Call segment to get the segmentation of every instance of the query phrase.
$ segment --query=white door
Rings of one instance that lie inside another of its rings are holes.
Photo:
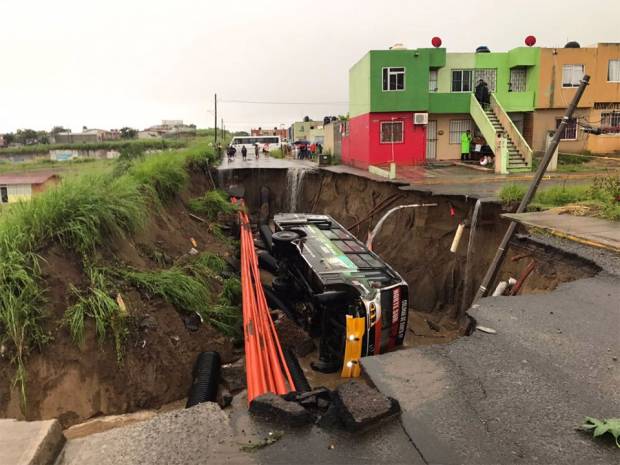
[[[437,156],[437,120],[429,120],[426,129],[426,160],[436,160]]]

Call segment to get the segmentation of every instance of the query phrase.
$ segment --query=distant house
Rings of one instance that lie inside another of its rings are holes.
[[[54,135],[53,143],[60,144],[85,143],[96,143],[100,142],[120,139],[120,132],[117,130],[89,129],[85,129],[81,133],[61,132]]]
[[[6,147],[8,145],[4,136],[2,135],[0,135],[0,147]]]
[[[137,135],[138,139],[143,139],[141,140],[148,139],[156,139],[161,138],[161,134],[158,132],[154,130],[142,130],[144,131],[139,131]]]
[[[0,175],[0,204],[14,203],[20,200],[28,200],[34,195],[44,191],[51,186],[55,185],[60,181],[60,177],[53,173],[35,173],[31,174],[14,174]]]
[[[324,139],[324,132],[323,121],[302,121],[293,123],[290,131],[293,142],[299,140],[307,140],[311,142],[323,143]]]
[[[161,124],[149,127],[139,133],[138,137],[144,139],[153,138],[152,134],[156,133],[160,137],[169,138],[185,136],[192,136],[196,134],[196,129],[195,125],[185,125],[182,120],[162,120]],[[142,137],[139,136],[142,132]]]
[[[284,128],[278,129],[280,128],[275,127],[272,129],[265,129],[260,127],[255,129],[251,129],[250,136],[279,136],[283,142],[288,140],[288,130]]]

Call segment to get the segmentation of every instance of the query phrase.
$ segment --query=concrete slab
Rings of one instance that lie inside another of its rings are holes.
[[[161,465],[228,464],[243,465],[256,463],[252,457],[240,451],[238,445],[234,441],[228,418],[216,403],[203,403],[191,408],[165,413],[145,422],[96,434],[83,438],[68,441],[56,465],[82,465],[87,464],[110,465],[135,465],[140,464]]]
[[[497,334],[476,333],[447,345],[424,347],[363,359],[362,364],[366,373],[382,392],[400,400],[403,425],[427,463],[508,464],[518,463],[591,464],[618,463],[618,448],[611,442],[596,440],[576,430],[586,416],[601,418],[616,417],[620,411],[620,361],[620,305],[620,281],[618,277],[602,273],[595,277],[561,285],[553,293],[481,299],[479,307],[472,312],[479,324],[495,329]]]
[[[60,423],[56,420],[26,422],[3,418],[0,422],[0,465],[48,465],[53,463],[65,442]]]
[[[567,214],[558,214],[552,210],[548,211],[514,214],[504,214],[503,217],[513,220],[530,227],[534,227],[542,229],[560,237],[565,237],[585,244],[603,248],[616,252],[620,252],[620,223],[592,217],[584,216],[578,216]]]

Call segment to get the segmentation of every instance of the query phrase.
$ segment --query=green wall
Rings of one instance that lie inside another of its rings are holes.
[[[469,113],[469,93],[451,93],[451,77],[453,69],[496,68],[496,95],[505,110],[509,112],[533,111],[538,87],[540,52],[539,48],[518,47],[507,52],[481,53],[447,53],[444,48],[428,48],[405,50],[378,50],[369,52],[351,68],[349,75],[349,112],[352,117],[371,112],[422,111],[428,111],[432,113]],[[406,71],[405,78],[405,91],[382,91],[382,71],[383,67],[404,67]],[[511,66],[527,66],[526,92],[508,92]],[[438,93],[428,93],[429,72],[430,68],[438,68]]]
[[[349,70],[349,116],[353,117],[370,112],[370,77],[371,68],[370,66],[371,60],[369,52]]]

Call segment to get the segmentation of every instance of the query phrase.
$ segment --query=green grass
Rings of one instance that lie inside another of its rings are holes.
[[[539,190],[527,209],[546,209],[574,204],[590,207],[593,216],[617,221],[620,220],[620,177],[616,176],[595,177],[591,184],[554,186]],[[498,195],[504,203],[520,202],[527,190],[526,186],[515,184],[508,184],[503,187]]]
[[[104,340],[109,330],[113,335],[118,363],[123,359],[123,345],[128,333],[126,322],[127,318],[116,301],[111,297],[108,289],[109,285],[102,271],[90,268],[89,272],[90,278],[90,286],[86,292],[81,291],[71,285],[71,292],[78,301],[65,310],[65,321],[76,344],[83,344],[85,337],[84,331],[86,318],[92,318],[95,323],[95,330],[101,344]]]
[[[188,313],[196,313],[201,316],[201,319],[225,333],[229,334],[233,332],[234,323],[238,318],[231,309],[221,305],[214,305],[208,283],[199,277],[204,270],[196,270],[188,275],[188,266],[185,267],[173,267],[165,270],[155,271],[141,271],[133,269],[128,269],[113,271],[116,275],[144,292],[148,296],[159,296],[179,310]]]
[[[116,150],[121,151],[133,147],[138,147],[143,151],[149,150],[176,149],[187,146],[187,141],[170,139],[144,140],[133,139],[135,140],[121,140],[90,143],[58,144],[42,144],[13,147],[0,148],[0,156],[6,154],[22,154],[45,153],[51,150],[80,150],[84,151],[89,150]]]
[[[271,151],[270,149],[269,155],[270,157],[278,159],[282,159],[284,158],[284,154],[282,150],[283,149],[272,149]]]
[[[84,174],[67,178],[61,184],[27,201],[3,207],[0,217],[0,342],[6,344],[16,369],[14,381],[19,387],[24,408],[26,401],[26,373],[24,362],[29,352],[45,343],[48,337],[42,329],[41,323],[45,316],[45,295],[40,274],[38,253],[54,242],[69,250],[77,251],[82,258],[84,269],[90,269],[96,249],[115,239],[130,236],[143,227],[150,208],[156,199],[167,200],[175,195],[187,184],[187,165],[213,159],[212,152],[202,143],[185,150],[168,152],[131,160],[127,172],[121,175],[103,174]],[[160,273],[134,272],[128,275],[135,282],[154,291],[156,286],[163,285],[162,293],[181,310],[196,311],[205,316],[213,315],[212,319],[217,326],[226,329],[229,320],[225,316],[230,309],[208,308],[209,289],[201,279],[186,274],[186,270],[171,269]],[[119,355],[123,331],[121,320],[115,316],[116,307],[106,286],[91,275],[91,286],[85,291],[74,289],[73,294],[77,301],[68,313],[67,320],[74,337],[79,341],[85,318],[93,318],[100,338],[104,328],[111,328]]]
[[[195,213],[204,215],[210,220],[215,221],[220,213],[230,214],[235,212],[239,209],[229,201],[228,195],[225,192],[217,190],[207,192],[204,196],[189,200],[189,205],[188,205],[191,211]]]

